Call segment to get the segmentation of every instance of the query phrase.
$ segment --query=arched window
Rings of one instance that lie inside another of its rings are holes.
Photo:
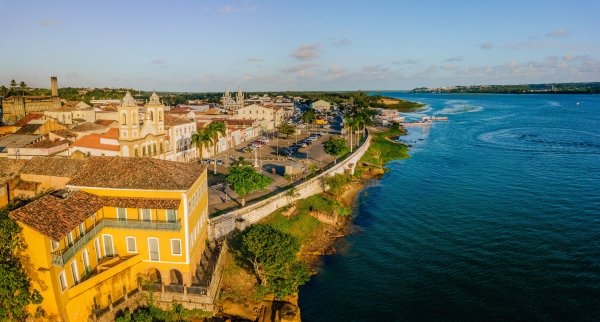
[[[143,156],[145,157],[147,155],[146,146],[144,146],[142,150],[143,150]]]
[[[159,111],[159,121],[163,121],[163,111]]]
[[[149,111],[149,119],[152,121],[154,121],[154,116],[152,111]]]
[[[123,112],[122,115],[122,124],[125,124],[123,125],[127,124],[127,116],[125,112]]]

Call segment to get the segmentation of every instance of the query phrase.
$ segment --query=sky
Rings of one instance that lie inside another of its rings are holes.
[[[121,1],[54,1],[0,0],[0,84],[7,86],[12,78],[34,87],[49,87],[49,76],[57,75],[60,87],[125,87],[145,90],[206,92],[242,88],[246,91],[321,90],[401,90],[424,86],[429,87],[483,84],[509,84],[600,81],[600,0],[548,1],[460,1],[403,0],[387,1],[288,0],[268,1],[259,0]]]

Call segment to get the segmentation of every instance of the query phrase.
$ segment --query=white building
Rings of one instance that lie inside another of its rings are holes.
[[[280,108],[272,106],[266,106],[255,104],[251,104],[238,109],[234,111],[234,117],[238,119],[256,120],[260,122],[263,130],[271,130],[275,128],[280,125],[283,119],[283,110]]]
[[[318,100],[316,101],[311,103],[311,108],[318,112],[322,113],[326,113],[331,111],[331,103],[328,102],[323,100]]]
[[[197,122],[166,114],[165,116],[164,123],[167,134],[166,139],[166,146],[167,148],[166,159],[173,161],[186,162],[196,157],[196,147],[192,145],[192,135],[197,132]]]

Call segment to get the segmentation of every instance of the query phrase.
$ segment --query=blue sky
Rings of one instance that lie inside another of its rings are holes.
[[[452,85],[600,81],[600,18],[600,1],[428,1],[314,1],[206,0],[172,1],[0,1],[0,40],[0,84],[8,85],[10,79],[23,80],[32,86],[49,87],[49,75],[59,76],[59,86],[94,87],[129,87],[148,90],[219,91],[240,86],[249,91],[288,90],[330,90],[409,89],[422,86],[432,87]]]

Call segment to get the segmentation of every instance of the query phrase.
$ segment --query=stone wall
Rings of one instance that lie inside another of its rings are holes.
[[[353,174],[356,164],[364,154],[370,145],[370,136],[367,140],[349,156],[332,167],[326,170],[321,174],[317,176],[297,185],[289,190],[284,191],[276,195],[261,201],[236,210],[209,219],[209,237],[211,240],[218,239],[228,234],[237,228],[242,230],[248,225],[254,224],[280,208],[288,205],[297,200],[306,198],[324,191],[323,178],[340,173],[349,172]]]

